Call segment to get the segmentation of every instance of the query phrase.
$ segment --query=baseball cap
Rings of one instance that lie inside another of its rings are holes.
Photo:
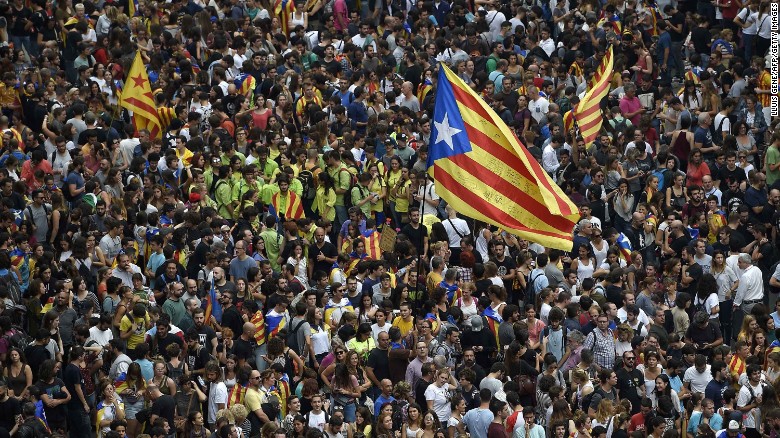
[[[728,425],[728,429],[731,430],[739,430],[740,428],[739,423],[735,420],[731,420]]]

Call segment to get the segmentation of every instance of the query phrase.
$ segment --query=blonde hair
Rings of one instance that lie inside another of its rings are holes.
[[[225,408],[220,410],[216,412],[216,418],[225,418],[228,420],[229,424],[235,424],[235,418],[231,410],[232,409]]]
[[[243,405],[239,404],[235,404],[228,408],[228,409],[235,419],[242,418],[246,419],[248,415],[248,411],[246,407]]]

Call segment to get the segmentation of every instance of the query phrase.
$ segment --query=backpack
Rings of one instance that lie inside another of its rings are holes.
[[[301,354],[301,347],[297,339],[297,333],[300,328],[307,320],[302,320],[296,324],[294,328],[288,333],[287,338],[287,346],[294,351],[299,354]]]
[[[567,345],[567,328],[565,325],[561,324],[562,332],[563,345],[564,353]],[[542,331],[540,335],[540,340],[544,338],[545,337],[549,336],[550,332],[550,328],[549,326],[545,326]],[[642,323],[640,321],[640,326],[638,330],[641,330],[641,325]]]
[[[301,183],[303,188],[302,193],[302,199],[310,200],[314,199],[316,194],[315,179],[314,174],[310,170],[302,169],[297,178]]]
[[[399,400],[394,400],[391,402],[392,410],[391,416],[393,423],[393,430],[400,430],[405,420],[404,418],[403,407]]]
[[[535,281],[540,277],[545,275],[543,271],[537,275],[531,278],[529,273],[529,279],[526,285],[526,289],[525,294],[523,301],[529,303],[535,303],[536,297],[536,293],[534,285]]]
[[[626,118],[622,118],[622,120],[618,122],[614,122],[614,127],[612,123],[609,124],[611,125],[614,134],[616,134],[621,132],[625,132],[628,126],[628,122]]]
[[[749,383],[746,385],[744,385],[748,390],[750,394],[750,398],[747,404],[752,404],[756,401],[756,396],[752,387]],[[764,382],[760,382],[760,387],[761,385],[762,389],[767,386]]]
[[[721,145],[723,141],[723,134],[722,127],[725,120],[728,119],[728,116],[723,116],[716,129],[714,123],[711,127],[711,132],[712,140],[713,144]],[[731,123],[730,126],[731,128]]]
[[[2,337],[7,349],[13,348],[17,348],[23,351],[33,340],[19,327],[12,327],[9,334],[4,334]]]
[[[344,194],[344,203],[346,208],[348,209],[353,206],[351,198],[352,189],[360,184],[357,183],[357,176],[345,168],[340,168],[337,177],[336,185],[338,186],[340,179],[340,174],[343,172],[347,172],[350,177],[350,184],[348,190]]]

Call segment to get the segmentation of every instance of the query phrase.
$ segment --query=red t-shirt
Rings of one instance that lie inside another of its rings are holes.
[[[487,438],[509,438],[504,427],[502,424],[491,422],[488,429]]]
[[[631,432],[639,430],[645,430],[645,416],[641,412],[636,414],[631,417],[628,432]]]

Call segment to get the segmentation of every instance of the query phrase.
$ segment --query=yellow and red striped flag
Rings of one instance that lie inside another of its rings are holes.
[[[133,120],[136,131],[143,129],[147,129],[150,133],[150,138],[161,138],[161,130],[159,118],[156,105],[153,96],[147,72],[141,58],[140,52],[137,52],[123,88],[120,101],[120,105],[133,113]]]
[[[603,118],[601,111],[600,104],[603,99],[609,93],[610,82],[613,70],[613,49],[610,45],[602,61],[594,75],[596,80],[593,86],[592,85],[577,106],[574,114],[583,139],[587,145],[593,144],[602,126]]]
[[[173,119],[177,117],[176,113],[175,108],[169,107],[158,107],[157,110],[158,118],[160,123],[160,127],[162,130],[166,130],[170,124]]]
[[[282,28],[282,32],[286,37],[290,37],[290,29],[288,29],[288,25],[289,19],[292,13],[296,11],[295,4],[293,0],[276,0],[274,4],[274,10],[275,14],[279,19]]]
[[[428,160],[428,172],[435,180],[437,194],[464,215],[493,224],[521,237],[548,247],[570,251],[572,246],[572,231],[579,214],[576,207],[542,168],[509,128],[489,106],[445,65],[440,64],[440,68]]]

